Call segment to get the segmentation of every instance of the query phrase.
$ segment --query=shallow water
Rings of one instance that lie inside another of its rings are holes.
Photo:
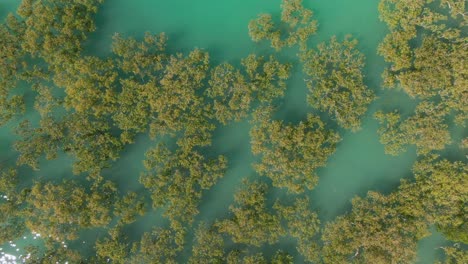
[[[396,188],[401,178],[410,177],[410,169],[417,156],[413,148],[399,157],[385,156],[383,147],[378,141],[377,122],[371,117],[376,110],[396,106],[409,110],[415,105],[401,92],[385,91],[380,88],[380,75],[385,65],[383,59],[376,54],[377,45],[386,33],[385,25],[378,20],[377,0],[319,0],[311,1],[305,0],[305,5],[313,10],[319,23],[318,34],[310,41],[313,45],[334,35],[341,37],[350,33],[360,41],[359,48],[366,56],[366,83],[380,97],[369,109],[361,130],[355,133],[340,130],[343,139],[339,145],[335,154],[329,159],[327,167],[319,170],[320,183],[309,195],[323,222],[331,220],[350,209],[350,199],[357,195],[362,196],[371,190],[387,193]],[[247,23],[259,13],[268,12],[279,15],[280,0],[174,0],[170,1],[156,0],[107,0],[97,17],[97,31],[92,34],[86,45],[89,55],[108,56],[112,35],[117,32],[127,36],[142,37],[146,31],[153,33],[166,32],[169,37],[169,50],[185,52],[197,47],[209,52],[214,63],[226,61],[235,63],[250,53],[268,53],[273,52],[266,45],[253,43],[248,36]],[[249,123],[245,121],[218,128],[214,136],[213,143],[216,152],[227,155],[229,162],[229,169],[225,176],[218,184],[205,194],[197,220],[211,221],[226,215],[229,205],[233,200],[233,195],[243,177],[256,177],[251,167],[254,158],[250,151]],[[125,190],[139,191],[143,187],[137,182],[143,168],[142,161],[150,143],[149,138],[141,134],[134,144],[125,149],[120,160],[104,174],[113,178]],[[306,90],[299,67],[295,67],[296,71],[289,83],[287,93],[280,108],[279,117],[295,123],[313,110],[306,105]],[[444,244],[444,238],[436,234],[420,242],[419,253],[420,263],[432,263],[438,247]],[[134,238],[157,223],[164,224],[157,212],[152,212],[127,228],[129,235]],[[11,126],[0,128],[0,160],[12,159],[11,144],[12,139]],[[59,177],[71,172],[69,162],[49,161],[40,175]],[[17,1],[7,0],[0,3],[0,16],[5,16],[8,8],[13,8]],[[84,233],[81,241],[93,241],[97,233]],[[282,55],[295,62],[295,51],[291,50]],[[11,252],[9,246],[3,246],[4,252]],[[291,244],[287,241],[283,241],[285,247]]]

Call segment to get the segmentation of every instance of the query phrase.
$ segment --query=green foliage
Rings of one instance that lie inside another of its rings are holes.
[[[209,107],[200,95],[204,86],[209,69],[209,54],[196,48],[186,56],[180,53],[173,55],[165,54],[166,38],[164,34],[156,35],[146,34],[144,40],[139,42],[131,38],[125,39],[118,35],[114,36],[113,51],[118,57],[115,62],[118,67],[127,76],[118,79],[122,90],[116,97],[117,107],[114,111],[112,118],[123,132],[122,141],[129,144],[135,134],[149,130],[151,137],[163,136],[167,134],[174,135],[179,131],[187,129],[200,129],[200,124],[205,127],[201,130],[214,129],[202,122],[209,117]],[[198,128],[193,128],[193,123],[198,125]]]
[[[404,198],[397,193],[389,196],[385,196],[375,192],[369,192],[366,198],[354,198],[352,202],[353,207],[352,212],[344,216],[341,216],[332,222],[327,224],[323,232],[322,239],[324,243],[322,255],[324,263],[412,263],[416,256],[416,252],[417,242],[422,238],[429,235],[427,224],[422,217],[412,213],[418,209],[412,209],[411,201],[402,201],[408,203],[403,203],[399,200]],[[412,212],[406,211],[411,208]]]
[[[157,80],[167,62],[168,56],[165,52],[166,43],[167,39],[164,34],[157,35],[153,35],[146,33],[143,41],[137,41],[132,38],[124,38],[116,33],[113,39],[113,53],[118,57],[113,61],[119,70],[129,77],[125,78],[120,77],[119,82],[121,90],[116,99],[118,106],[112,116],[118,127],[123,130],[122,139],[123,142],[132,142],[132,138],[133,134],[147,131],[149,125],[154,117],[152,113],[152,107],[158,95],[158,91]]]
[[[114,210],[115,215],[121,217],[120,222],[126,224],[133,223],[138,216],[143,216],[146,212],[146,206],[142,198],[138,196],[135,192],[130,192],[120,199],[116,201]]]
[[[93,32],[95,28],[93,16],[97,11],[102,0],[84,0],[71,2],[64,0],[23,0],[17,11],[26,27],[24,32],[23,39],[22,48],[33,56],[39,56],[48,62],[54,62],[58,63],[67,62],[78,56],[81,49],[81,44],[86,38],[86,34]]]
[[[267,261],[265,256],[261,253],[252,254],[248,249],[244,250],[232,250],[226,254],[226,245],[222,235],[218,233],[215,227],[208,227],[205,223],[201,223],[195,232],[195,244],[192,250],[192,255],[188,263],[250,263],[254,264],[261,263],[284,264],[294,264],[292,256],[285,252],[278,250],[274,256],[272,256],[271,261]]]
[[[40,233],[44,239],[45,248],[27,248],[31,256],[24,263],[176,263],[186,244],[186,236],[194,221],[204,192],[214,186],[228,168],[225,156],[210,153],[212,134],[218,121],[224,124],[245,118],[259,105],[253,117],[252,152],[261,158],[254,166],[259,174],[269,177],[275,187],[286,187],[290,195],[313,189],[317,183],[316,168],[323,167],[340,139],[335,132],[326,130],[323,122],[313,114],[295,126],[272,119],[272,105],[284,95],[292,64],[280,62],[275,56],[265,57],[252,54],[243,59],[239,69],[228,63],[212,66],[208,52],[197,49],[184,53],[168,53],[166,34],[147,34],[140,40],[114,35],[111,57],[84,56],[82,50],[88,34],[95,30],[94,17],[102,0],[22,0],[16,15],[10,14],[0,28],[0,127],[27,111],[20,86],[30,86],[34,108],[40,115],[39,123],[20,120],[14,147],[19,153],[16,168],[2,170],[0,174],[0,244],[16,239],[26,232]],[[389,154],[402,153],[408,145],[415,145],[419,154],[426,156],[414,165],[414,180],[404,180],[398,190],[388,195],[371,192],[364,198],[354,198],[352,211],[327,224],[321,236],[324,248],[320,249],[318,215],[310,209],[308,196],[297,198],[290,204],[278,200],[272,207],[267,198],[268,185],[264,183],[244,181],[244,186],[236,194],[234,204],[229,207],[230,215],[211,226],[200,224],[196,230],[190,263],[294,263],[292,256],[280,250],[272,257],[258,252],[259,247],[277,243],[280,238],[289,236],[297,240],[297,249],[307,262],[344,263],[408,263],[415,259],[417,242],[428,234],[428,226],[435,226],[450,240],[468,244],[467,193],[468,177],[465,163],[449,161],[430,155],[432,151],[442,151],[451,141],[449,130],[452,124],[466,126],[468,106],[467,87],[466,2],[458,0],[381,0],[379,11],[390,31],[379,47],[379,52],[389,64],[383,75],[385,87],[398,87],[419,101],[414,114],[402,117],[397,111],[375,114],[381,125],[379,132]],[[275,23],[271,14],[263,14],[249,23],[249,33],[255,42],[266,40],[277,50],[298,44],[309,91],[308,102],[317,109],[328,113],[344,128],[356,131],[361,127],[361,120],[375,96],[363,83],[364,56],[357,51],[357,41],[349,37],[340,42],[335,37],[311,50],[307,50],[307,40],[318,30],[312,12],[304,7],[301,0],[282,0],[281,23]],[[139,242],[131,243],[125,236],[125,227],[146,212],[145,193],[128,192],[122,195],[102,171],[116,161],[126,144],[133,143],[138,133],[147,133],[157,142],[169,142],[170,147],[160,144],[148,151],[140,181],[151,194],[153,208],[162,208],[170,223],[170,228],[156,227],[142,236]],[[29,170],[16,170],[24,164],[36,170],[63,153],[73,157],[73,174],[87,174],[87,179],[51,181],[25,177]],[[109,234],[98,239],[95,244],[96,256],[84,260],[77,251],[65,248],[62,243],[77,239],[82,231],[104,227]],[[446,263],[463,263],[467,261],[464,246],[445,247]],[[466,137],[460,144],[466,149]]]
[[[100,189],[104,179],[100,172],[117,159],[125,144],[133,142],[133,138],[137,133],[149,131],[153,138],[169,134],[176,138],[177,149],[168,156],[149,159],[149,163],[163,166],[147,168],[156,171],[156,176],[148,175],[143,182],[164,178],[168,180],[148,187],[155,190],[153,197],[158,206],[169,205],[167,209],[172,228],[177,230],[179,244],[183,237],[180,233],[184,225],[192,221],[203,190],[209,189],[224,173],[227,161],[221,156],[211,160],[204,157],[201,148],[211,143],[211,131],[215,128],[211,123],[211,107],[202,95],[209,69],[209,54],[200,50],[194,50],[187,55],[179,54],[170,55],[165,53],[166,36],[147,34],[142,42],[129,38],[115,37],[113,46],[114,58],[101,58],[81,55],[82,42],[86,39],[86,34],[94,30],[92,18],[100,1],[88,0],[70,3],[57,0],[42,1],[24,0],[19,9],[20,19],[10,16],[7,25],[3,25],[0,29],[4,34],[0,39],[2,49],[0,71],[6,75],[2,78],[0,100],[4,122],[8,121],[21,102],[21,96],[11,96],[10,88],[20,80],[25,80],[31,83],[36,94],[34,105],[41,116],[38,126],[25,121],[16,129],[20,139],[14,145],[19,154],[18,165],[28,165],[38,171],[44,157],[48,160],[55,159],[62,151],[75,158],[73,168],[75,174],[88,173],[94,180],[92,189],[85,188],[76,182],[65,182],[61,184],[42,182],[33,186],[24,204],[26,209],[20,211],[30,229],[50,235],[55,239],[75,239],[79,229],[109,225],[112,213],[118,218],[118,227],[135,221],[136,216],[144,213],[144,203],[134,192],[118,199],[116,190],[111,191]],[[252,80],[252,89],[262,89],[285,76],[286,67],[273,60],[262,62],[261,72],[256,73],[252,65],[246,66]],[[97,242],[97,249],[101,260],[111,259],[115,262],[125,262],[127,245],[120,243],[121,236],[114,235],[121,231],[113,231],[111,237]],[[5,225],[12,225],[15,215],[5,214]],[[32,66],[26,66],[24,57],[33,57]],[[180,199],[180,190],[185,190],[185,200]],[[247,60],[247,64],[256,64],[257,58]],[[4,209],[13,211],[12,206],[6,204]],[[179,210],[186,204],[188,211]],[[263,96],[268,97],[270,93],[264,92]],[[18,227],[25,226],[18,222]],[[64,93],[57,89],[63,88]]]
[[[468,149],[468,137],[467,137],[463,139],[462,139],[460,143],[460,148],[463,149]]]
[[[21,34],[23,34],[23,26],[13,14],[9,14],[4,24],[0,25],[0,45],[1,49],[0,64],[0,71],[2,78],[2,83],[14,83],[14,82],[18,76],[15,76],[19,73],[26,67],[26,63],[24,60],[25,52],[21,48]],[[8,88],[6,87],[2,85],[2,88]]]
[[[33,128],[28,121],[23,121],[17,129],[17,134],[21,137],[14,145],[16,150],[21,153],[18,159],[18,165],[28,165],[34,169],[39,170],[39,159],[44,155],[47,160],[55,159],[59,151],[63,151],[77,158],[73,166],[73,170],[75,174],[89,172],[91,176],[98,177],[102,169],[109,166],[109,162],[118,158],[122,145],[118,138],[112,135],[110,125],[103,120],[94,120],[85,115],[76,113],[77,114],[70,114],[61,121],[49,116],[41,119],[38,128]]]
[[[181,54],[173,55],[169,58],[162,77],[156,84],[156,90],[151,95],[148,102],[151,108],[151,112],[156,115],[150,124],[150,135],[154,136],[166,134],[172,134],[182,129],[195,119],[198,119],[205,114],[203,100],[197,93],[203,86],[209,66],[209,57],[207,53],[200,50],[193,50],[186,58]]]
[[[388,113],[384,113],[380,111],[375,114],[375,117],[379,122],[381,126],[378,130],[380,137],[380,142],[384,145],[385,149],[385,153],[396,156],[405,151],[406,150],[405,146],[409,144],[409,138],[406,137],[406,134],[401,131],[399,125],[401,121],[401,115],[396,111]]]
[[[30,205],[29,216],[26,222],[26,226],[31,230],[37,233],[51,235],[53,239],[59,241],[76,239],[78,230],[80,226],[90,226],[90,221],[85,202],[87,196],[84,189],[79,187],[76,183],[72,182],[65,183],[59,185],[55,185],[51,183],[42,184],[38,183],[33,186],[27,201]]]
[[[297,198],[291,206],[282,205],[278,202],[275,203],[274,208],[282,218],[286,220],[287,224],[287,230],[290,235],[298,240],[298,245],[297,249],[300,254],[303,255],[306,261],[317,263],[319,260],[319,247],[317,243],[318,238],[315,236],[319,233],[320,223],[317,214],[310,209],[309,200],[306,196],[305,198]]]
[[[466,1],[462,0],[441,0],[440,2],[440,6],[443,7],[448,7],[449,10],[452,17],[452,18],[456,19],[460,17],[461,16],[464,20],[464,24],[462,25],[466,25]]]
[[[402,0],[381,0],[379,7],[381,19],[388,25],[390,32],[380,45],[378,51],[390,65],[383,74],[384,84],[388,88],[398,87],[405,91],[409,96],[422,100],[413,116],[402,122],[396,122],[392,131],[398,131],[397,141],[400,141],[402,132],[408,139],[404,144],[414,144],[418,149],[418,154],[424,155],[434,150],[443,150],[450,141],[448,127],[454,114],[453,122],[460,126],[465,126],[468,114],[467,78],[468,74],[466,58],[468,54],[466,47],[466,37],[462,33],[467,21],[464,1],[450,1],[444,0],[438,1],[439,6],[431,3],[435,1],[419,0],[410,2]],[[381,141],[385,144],[390,141],[389,149],[392,154],[398,154],[403,148],[399,143],[391,142],[390,136],[383,131]],[[383,119],[382,114],[378,119]],[[381,131],[388,130],[384,127]],[[387,127],[386,122],[382,124]]]
[[[116,68],[112,59],[101,59],[94,57],[85,57],[77,59],[59,72],[54,77],[54,81],[57,86],[65,88],[66,96],[62,105],[68,110],[72,110],[80,114],[87,113],[98,118],[111,114],[116,111],[116,90],[118,78],[118,73]]]
[[[317,46],[317,50],[312,49],[302,52],[300,56],[303,63],[303,70],[307,77],[306,84],[309,89],[308,100],[309,104],[322,111],[328,112],[337,122],[342,127],[356,132],[361,126],[361,119],[367,110],[369,104],[373,101],[375,97],[373,93],[364,83],[364,77],[363,73],[364,63],[364,56],[356,48],[358,41],[348,36],[341,43],[337,41],[336,37],[332,37],[329,43],[322,43]]]
[[[317,21],[312,19],[313,15],[313,12],[302,5],[302,0],[283,0],[281,6],[282,10],[281,17],[281,25],[275,25],[271,14],[261,14],[254,20],[250,21],[248,28],[249,28],[249,34],[254,42],[258,42],[263,40],[267,40],[271,42],[271,47],[278,51],[287,46],[291,47],[298,43],[302,49],[306,49],[308,38],[317,32]]]
[[[143,263],[177,263],[175,259],[177,255],[183,248],[183,237],[185,236],[185,232],[181,231],[176,231],[169,229],[155,228],[150,232],[144,233],[141,240],[138,244],[135,244],[132,250],[134,254],[128,263],[132,263],[136,264]]]
[[[172,151],[160,143],[156,148],[149,150],[146,155],[145,166],[149,172],[143,174],[140,179],[141,183],[152,192],[153,208],[165,207],[165,215],[169,217],[172,221],[180,221],[183,223],[191,223],[194,216],[199,213],[197,207],[202,195],[203,190],[206,190],[213,186],[219,178],[223,176],[227,165],[226,159],[222,156],[212,159],[208,159],[195,150],[187,153],[180,150]],[[179,209],[184,207],[184,211]]]
[[[254,125],[250,133],[251,137],[252,152],[256,155],[261,155],[261,161],[254,165],[255,170],[261,175],[271,178],[275,187],[286,187],[290,193],[300,193],[307,189],[312,190],[318,182],[318,177],[315,172],[317,168],[322,167],[326,164],[326,160],[335,152],[336,145],[340,139],[338,134],[324,129],[324,124],[319,117],[313,115],[309,115],[306,121],[302,122],[297,125],[287,125],[280,121],[271,120],[272,109],[269,107],[258,109],[254,114]]]
[[[21,46],[21,37],[23,33],[23,27],[15,16],[11,14],[9,14],[4,24],[0,24],[0,77],[0,126],[3,125],[14,117],[25,112],[25,106],[23,97],[14,90],[17,88],[18,82],[23,79],[27,68],[27,64],[24,57],[25,53]]]
[[[97,240],[95,244],[96,254],[101,261],[101,262],[109,262],[111,259],[113,263],[120,264],[126,263],[129,253],[129,244],[125,241],[126,239],[122,233],[121,227],[115,227],[110,229],[108,233],[109,233],[110,237],[106,237],[102,239]]]
[[[293,264],[294,262],[294,260],[292,256],[287,253],[280,250],[278,251],[277,251],[270,263],[273,264]]]
[[[248,249],[237,250],[237,249],[229,251],[226,255],[227,243],[224,242],[223,236],[217,232],[216,226],[208,227],[205,223],[201,223],[195,232],[195,243],[192,251],[192,255],[189,260],[189,263],[250,263],[255,264],[259,263],[286,264],[293,263],[293,257],[287,253],[279,250],[272,256],[270,261],[267,261],[267,256],[261,253],[253,253]]]
[[[229,234],[233,242],[246,244],[258,247],[266,243],[273,244],[277,242],[279,237],[283,235],[285,231],[281,225],[280,218],[276,215],[269,213],[266,202],[267,185],[259,182],[249,182],[244,179],[242,189],[235,194],[235,204],[229,207],[232,214],[232,218],[219,221],[214,225],[219,229],[219,232]]]
[[[7,169],[0,171],[0,211],[2,212],[0,215],[0,244],[4,244],[8,241],[14,240],[25,232],[25,225],[24,220],[21,215],[22,194],[17,187],[19,182],[16,170],[12,169]]]
[[[277,251],[270,261],[267,261],[267,258],[261,253],[250,254],[244,250],[232,250],[226,257],[226,261],[223,263],[236,264],[265,264],[269,263],[274,264],[290,264],[294,263],[292,256],[280,250]]]
[[[12,198],[16,196],[17,192],[16,188],[19,182],[17,177],[17,173],[15,169],[9,168],[11,169],[2,169],[0,172],[1,172],[0,183],[0,190],[1,198],[4,199],[4,197],[2,196],[12,197]]]
[[[416,255],[417,242],[422,238],[429,235],[428,227],[435,224],[441,232],[447,233],[447,238],[466,243],[466,203],[468,199],[468,195],[466,191],[468,187],[468,175],[466,165],[461,162],[452,162],[432,156],[428,156],[414,164],[413,170],[415,178],[415,182],[403,181],[398,190],[387,196],[373,192],[369,192],[366,198],[353,198],[353,208],[350,214],[339,217],[331,223],[327,224],[322,239],[325,244],[323,250],[323,259],[325,263],[348,263],[349,259],[356,263],[412,263]]]
[[[154,74],[154,73],[163,69],[168,56],[165,52],[167,39],[166,35],[163,32],[158,35],[153,35],[147,32],[144,37],[143,41],[138,41],[133,38],[124,38],[118,33],[114,35],[112,47],[113,53],[118,56],[117,62],[118,68],[127,74],[133,74],[136,76],[140,77],[140,80],[144,80]]]
[[[78,251],[67,248],[62,244],[54,241],[46,240],[45,250],[38,247],[32,246],[28,246],[24,249],[28,252],[28,256],[20,257],[22,263],[33,264],[63,263],[67,262],[72,263],[84,263],[84,259],[80,255]]]
[[[195,231],[195,243],[192,249],[192,255],[189,260],[189,262],[194,264],[199,263],[219,264],[224,263],[225,247],[223,237],[212,228],[209,228],[205,223],[201,223]]]
[[[17,115],[25,112],[24,98],[23,100],[22,96],[16,95],[9,98],[5,98],[8,96],[3,97],[3,95],[0,95],[0,125],[3,125]],[[4,84],[0,83],[0,89],[4,90],[3,89]],[[8,86],[12,84],[10,84],[5,84],[5,86]],[[0,91],[0,93],[5,93],[2,91]]]
[[[428,36],[423,38],[421,46],[414,50],[414,60],[413,64],[415,69],[409,71],[405,71],[399,74],[399,79],[401,86],[407,94],[413,97],[426,98],[436,96],[441,88],[450,87],[452,83],[452,74],[451,72],[453,68],[452,63],[451,52],[452,46],[433,36]]]
[[[83,115],[75,114],[77,115],[70,115],[70,119],[66,122],[69,141],[65,144],[63,149],[65,152],[69,152],[76,157],[77,161],[73,164],[73,170],[75,174],[89,171],[91,176],[98,176],[102,169],[110,166],[110,161],[116,160],[119,156],[120,152],[122,148],[122,144],[116,136],[112,132],[112,127],[104,120],[95,120]]]
[[[462,242],[468,244],[468,216],[467,212],[468,194],[468,167],[462,162],[450,162],[446,160],[435,160],[432,158],[427,158],[415,164],[413,170],[416,180],[414,189],[410,193],[415,196],[414,200],[419,200],[422,204],[428,221],[436,225],[442,232],[446,233],[448,238],[452,240]]]
[[[68,1],[58,0],[23,0],[17,11],[19,17],[9,13],[5,24],[0,26],[0,74],[2,78],[0,82],[0,124],[4,124],[16,115],[24,113],[25,109],[22,95],[12,91],[23,81],[36,84],[44,80],[50,80],[54,71],[64,69],[61,67],[72,65],[79,55],[81,50],[82,42],[86,40],[86,35],[95,30],[93,15],[96,13],[101,0]]]
[[[450,246],[442,248],[445,254],[445,258],[443,262],[438,261],[436,264],[463,264],[468,262],[468,251],[465,249],[461,248],[459,244],[455,244],[454,246]]]
[[[416,108],[414,115],[402,121],[400,116],[397,112],[389,113],[378,112],[374,115],[379,121],[381,125],[378,131],[381,143],[385,145],[385,153],[393,155],[397,155],[406,150],[406,146],[410,144],[416,145],[417,151],[419,155],[425,155],[435,150],[443,150],[445,146],[451,143],[451,138],[449,128],[444,119],[448,114],[445,109],[431,102],[422,101]]]
[[[56,91],[52,85],[39,84],[35,83],[32,88],[37,94],[34,101],[34,109],[38,112],[41,117],[47,119],[56,116],[61,116],[56,112],[60,112],[61,109],[62,111],[63,97],[55,95]]]
[[[73,240],[77,238],[77,232],[82,228],[100,227],[105,226],[111,222],[111,215],[110,208],[112,207],[116,193],[116,187],[110,182],[105,183],[97,189],[87,190],[73,181],[65,181],[60,184],[54,184],[50,182],[44,183],[38,182],[34,184],[26,200],[27,206],[24,212],[26,219],[26,225],[30,230],[40,234],[45,234],[50,235],[51,239],[58,241]]]
[[[262,253],[259,253],[250,255],[246,255],[242,254],[243,252],[238,251],[234,250],[229,253],[226,259],[226,263],[231,264],[267,264],[267,262]]]
[[[468,211],[467,213],[466,207],[462,212],[462,213],[461,217],[460,215],[456,216],[456,218],[453,222],[455,223],[448,223],[444,225],[438,225],[437,227],[440,232],[443,233],[444,237],[449,240],[454,241],[462,242],[463,243],[468,244],[468,225],[466,221],[466,219],[464,219],[465,223],[457,223],[462,217],[467,215]]]
[[[45,154],[46,159],[53,159],[57,157],[64,135],[64,130],[63,125],[50,118],[45,118],[40,121],[40,128],[33,128],[28,120],[21,122],[17,129],[17,133],[21,139],[14,144],[14,148],[20,153],[17,162],[20,165],[27,165],[36,170],[40,169],[38,163],[41,156]]]
[[[282,97],[286,88],[285,80],[289,78],[290,64],[282,64],[271,55],[267,62],[263,57],[258,57],[255,55],[250,55],[241,61],[243,71],[238,70],[228,63],[221,64],[212,69],[208,88],[206,91],[207,96],[214,99],[213,108],[216,119],[225,125],[229,121],[233,120],[238,121],[245,117],[250,113],[252,106],[257,100],[262,103],[271,103],[274,99]]]

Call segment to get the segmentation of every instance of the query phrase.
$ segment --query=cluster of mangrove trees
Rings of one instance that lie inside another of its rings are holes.
[[[90,56],[84,47],[89,35],[96,30],[95,19],[103,0],[22,0],[16,12],[8,15],[0,27],[0,124],[3,128],[14,127],[16,163],[0,163],[0,246],[32,232],[41,234],[44,245],[26,247],[28,255],[21,260],[27,263],[296,263],[412,263],[416,258],[417,244],[435,226],[452,244],[441,249],[445,256],[441,263],[468,263],[468,169],[465,162],[447,159],[443,151],[453,140],[450,131],[451,125],[465,127],[468,115],[468,54],[465,0],[380,0],[380,18],[388,25],[389,31],[377,51],[389,63],[383,75],[383,86],[402,90],[418,102],[414,111],[406,116],[396,110],[374,113],[380,124],[378,132],[388,154],[398,155],[410,145],[417,147],[418,161],[413,165],[412,177],[402,181],[397,189],[387,195],[371,191],[366,196],[353,198],[350,211],[329,222],[320,222],[308,194],[318,183],[317,169],[325,167],[341,140],[340,131],[358,132],[369,105],[376,99],[375,90],[365,85],[365,58],[358,48],[358,41],[350,35],[340,39],[336,37],[312,47],[309,42],[319,28],[312,12],[300,0],[283,0],[278,22],[273,14],[261,14],[249,23],[248,30],[253,42],[268,42],[272,49],[269,55],[250,54],[236,63],[213,64],[208,51],[196,49],[186,52],[168,52],[170,41],[166,35],[147,33],[139,39],[115,34],[109,56]],[[213,133],[221,125],[250,120],[251,151],[257,159],[252,166],[260,178],[243,180],[226,215],[209,223],[195,221],[204,195],[224,176],[229,167],[228,157],[212,151]],[[307,102],[316,112],[298,123],[275,119],[276,106],[287,91],[293,63],[277,55],[284,48],[299,48],[295,60],[300,62],[308,90]],[[148,134],[152,142],[143,161],[144,169],[138,179],[145,192],[122,191],[116,180],[104,172],[118,163],[122,153],[142,134]],[[153,210],[161,211],[168,224],[154,227],[135,240],[126,231],[129,225]],[[36,171],[62,156],[72,160],[70,174],[62,177],[30,177]],[[77,247],[63,247],[64,243],[76,241],[85,230],[106,230],[95,242],[92,254],[85,254]],[[281,239],[293,239],[296,245],[294,253],[287,250],[261,251],[266,247],[277,246]],[[284,190],[286,198],[271,200],[271,192]],[[317,112],[327,116],[337,126],[328,126]],[[465,138],[456,143],[466,150],[468,144]]]

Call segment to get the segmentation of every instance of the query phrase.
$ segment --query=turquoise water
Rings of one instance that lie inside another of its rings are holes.
[[[396,157],[385,155],[383,146],[378,142],[377,123],[371,116],[377,109],[390,109],[396,106],[408,110],[415,106],[402,92],[385,91],[380,88],[380,75],[385,65],[383,59],[376,54],[377,46],[386,33],[386,26],[378,20],[377,0],[350,1],[346,0],[305,0],[305,5],[313,10],[319,23],[318,33],[311,41],[312,46],[334,35],[341,37],[350,33],[360,41],[359,48],[366,56],[366,83],[380,97],[371,106],[364,121],[362,129],[356,133],[339,130],[343,138],[334,155],[329,159],[327,167],[319,171],[320,183],[309,195],[323,223],[350,210],[350,199],[357,195],[362,196],[371,190],[387,193],[395,189],[402,178],[410,177],[410,169],[416,158],[415,150],[411,149],[403,155]],[[170,1],[156,0],[107,0],[97,16],[97,31],[92,34],[86,45],[88,54],[103,56],[109,55],[111,39],[116,31],[126,36],[142,37],[145,32],[157,33],[166,32],[169,37],[169,50],[186,52],[196,47],[209,51],[213,63],[227,61],[235,63],[250,53],[267,54],[273,52],[266,45],[253,43],[248,36],[247,23],[261,12],[269,12],[279,15],[281,0],[174,0]],[[234,193],[243,177],[257,177],[251,167],[254,158],[250,151],[249,123],[245,121],[218,128],[214,136],[213,143],[215,152],[226,155],[229,160],[229,168],[225,176],[204,197],[197,220],[211,221],[225,216]],[[146,135],[140,135],[134,144],[127,146],[118,162],[103,173],[116,181],[123,190],[141,191],[144,187],[137,181],[143,168],[142,161],[146,150],[153,144]],[[300,67],[295,67],[296,71],[288,84],[288,89],[277,117],[296,122],[312,110],[306,104],[306,88],[303,82]],[[168,224],[160,218],[159,212],[151,212],[127,228],[129,237],[136,239],[143,232],[150,230],[152,226]],[[438,233],[420,242],[419,253],[420,263],[431,263],[436,255],[435,248],[444,244],[444,240]],[[40,176],[61,177],[71,173],[70,161],[63,156],[60,160],[44,163]],[[0,129],[0,161],[10,161],[15,157],[10,147],[14,137],[11,132],[12,124]],[[83,249],[91,249],[92,240],[101,233],[88,232],[82,235]],[[14,0],[0,2],[0,14],[3,18],[18,2]],[[283,58],[296,61],[294,49],[282,54]],[[283,241],[284,246],[290,246],[291,242]],[[7,245],[4,252],[12,252]]]

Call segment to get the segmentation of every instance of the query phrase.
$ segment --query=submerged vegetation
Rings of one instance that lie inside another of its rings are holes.
[[[398,155],[411,145],[416,146],[418,157],[411,178],[402,181],[397,189],[387,195],[370,190],[365,197],[354,197],[350,211],[329,222],[320,221],[309,194],[319,183],[317,171],[325,166],[341,141],[340,131],[358,132],[363,118],[376,95],[366,86],[364,76],[365,59],[355,39],[348,35],[342,41],[335,37],[312,48],[308,42],[318,29],[318,24],[301,0],[283,0],[280,21],[275,23],[273,14],[262,14],[250,22],[248,29],[253,42],[267,41],[276,53],[266,56],[250,54],[237,65],[226,62],[215,65],[206,50],[196,49],[183,53],[169,53],[170,41],[165,34],[146,34],[142,40],[115,34],[110,56],[104,57],[86,55],[82,47],[89,34],[95,30],[94,19],[102,0],[23,0],[15,14],[9,14],[0,28],[0,126],[16,126],[14,148],[18,153],[16,164],[0,165],[0,245],[18,239],[29,231],[42,235],[43,245],[27,247],[28,257],[21,260],[27,263],[272,263],[412,263],[416,258],[417,243],[434,227],[453,243],[440,249],[445,257],[441,263],[466,263],[468,238],[468,171],[466,163],[445,157],[444,149],[454,141],[449,129],[451,125],[466,126],[468,106],[466,15],[465,1],[381,0],[379,11],[390,31],[378,48],[378,52],[390,64],[383,74],[384,87],[401,89],[418,102],[410,116],[397,110],[374,113],[380,124],[378,132],[388,154]],[[220,127],[244,120],[250,120],[251,151],[258,158],[252,166],[262,178],[253,180],[246,177],[236,193],[228,214],[210,223],[197,220],[200,204],[205,194],[228,172],[230,163],[227,156],[213,151],[213,132]],[[300,62],[308,90],[307,101],[316,111],[299,122],[291,123],[276,118],[276,107],[285,95],[294,63],[278,55],[282,48],[300,46],[296,59]],[[139,180],[143,191],[123,191],[117,180],[108,173],[138,136],[148,134],[150,139]],[[46,167],[49,160],[71,159],[74,177],[31,177],[34,171]],[[129,234],[130,224],[154,211],[161,212],[166,224],[157,225],[137,239]],[[103,230],[95,242],[93,254],[85,255],[75,243],[83,232]],[[280,249],[280,240],[294,240],[295,251]],[[326,115],[341,128],[334,128],[321,119]],[[271,200],[272,192],[283,193],[282,199]],[[466,149],[467,142],[465,138],[456,144]]]

